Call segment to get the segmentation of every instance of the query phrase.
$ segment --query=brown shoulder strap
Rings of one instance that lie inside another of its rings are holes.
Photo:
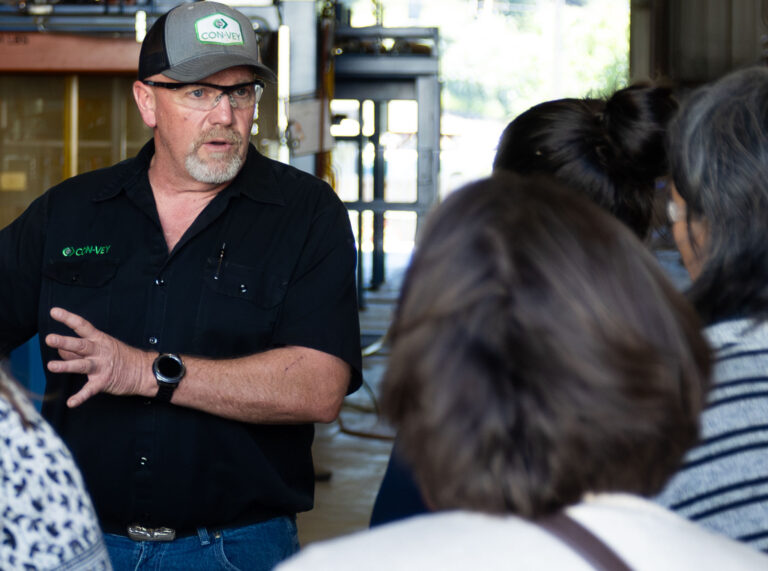
[[[585,527],[563,512],[558,513],[535,521],[535,523],[565,543],[584,558],[594,569],[601,571],[632,571],[629,566],[606,544]]]

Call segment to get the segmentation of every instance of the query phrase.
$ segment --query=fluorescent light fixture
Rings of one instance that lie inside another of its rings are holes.
[[[147,16],[145,11],[138,10],[135,15],[135,37],[137,43],[142,43],[146,35],[147,29]]]

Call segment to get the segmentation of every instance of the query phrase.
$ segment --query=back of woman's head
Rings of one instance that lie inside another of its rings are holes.
[[[697,437],[697,416],[703,404],[709,365],[708,351],[694,312],[663,275],[640,241],[615,219],[552,179],[523,179],[508,173],[497,173],[452,194],[429,219],[408,272],[392,329],[391,356],[383,384],[382,407],[399,431],[402,450],[426,496],[439,509],[459,508],[489,512],[513,512],[533,518],[579,500],[585,492],[624,491],[650,495],[658,491]]]
[[[655,179],[667,173],[665,142],[666,126],[678,107],[669,89],[637,85],[620,90],[608,99],[564,99],[546,102],[533,107],[519,116],[508,125],[502,136],[494,163],[494,168],[509,170],[522,174],[536,173],[552,175],[579,191],[624,222],[642,239],[647,234],[652,218]]]
[[[688,217],[703,221],[706,229],[706,245],[700,246],[698,254],[703,260],[702,270],[689,291],[691,298],[705,321],[710,322],[741,315],[768,317],[768,69],[762,67],[740,70],[695,91],[683,104],[679,115],[669,128],[669,151],[671,170],[677,191],[686,202]]]

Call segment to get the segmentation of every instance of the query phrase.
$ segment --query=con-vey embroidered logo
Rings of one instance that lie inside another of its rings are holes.
[[[216,13],[200,19],[195,23],[196,33],[198,40],[203,43],[226,45],[241,45],[245,42],[241,26],[237,21],[232,18],[222,14]]]
[[[79,257],[87,255],[106,255],[110,250],[112,245],[104,245],[100,246],[90,245],[89,246],[75,247],[67,246],[62,251],[63,256],[68,257],[73,257],[71,256]]]

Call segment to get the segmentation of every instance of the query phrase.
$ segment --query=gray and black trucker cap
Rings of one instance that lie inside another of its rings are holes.
[[[276,75],[260,62],[257,36],[248,18],[237,10],[218,2],[201,1],[181,4],[161,16],[151,27],[143,41],[140,53],[138,75],[140,80],[161,73],[170,78],[182,82],[194,82],[231,67],[244,65],[253,67],[259,77],[269,81],[275,81]]]

